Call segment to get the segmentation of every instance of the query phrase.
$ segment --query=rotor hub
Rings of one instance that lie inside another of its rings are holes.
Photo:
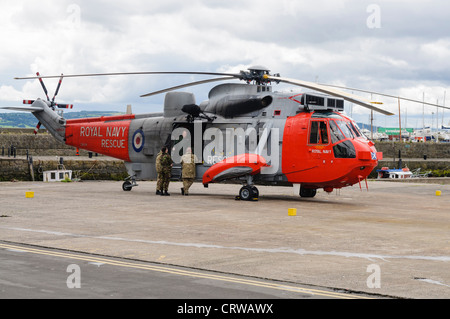
[[[253,66],[248,68],[248,71],[240,71],[241,76],[241,80],[243,80],[249,83],[253,81],[257,84],[260,85],[266,85],[272,83],[268,76],[271,76],[270,71],[269,69],[263,66],[257,65],[258,66]],[[281,75],[277,74],[272,75],[278,77]]]

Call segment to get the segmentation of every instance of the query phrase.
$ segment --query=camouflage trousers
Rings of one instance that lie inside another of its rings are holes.
[[[158,172],[157,178],[157,182],[156,189],[157,191],[161,191],[162,187],[161,173],[160,175]]]
[[[170,182],[171,172],[162,172],[158,174],[157,181],[157,190],[162,191],[168,191],[169,184]]]
[[[189,189],[193,183],[194,182],[194,178],[183,178],[183,182],[184,194],[188,194],[189,193]]]

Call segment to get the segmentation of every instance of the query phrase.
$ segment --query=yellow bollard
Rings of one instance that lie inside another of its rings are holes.
[[[436,196],[441,196],[441,191],[439,190],[436,191]]]
[[[26,198],[34,198],[34,192],[28,191],[30,192],[26,192],[25,195]]]
[[[288,216],[296,216],[297,214],[297,209],[295,208],[289,208],[288,211]]]

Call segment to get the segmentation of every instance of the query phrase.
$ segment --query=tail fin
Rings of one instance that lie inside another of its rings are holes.
[[[1,108],[10,110],[31,112],[46,128],[55,138],[61,142],[65,143],[65,130],[66,120],[51,108],[51,103],[40,99],[36,99],[30,106],[3,107]]]

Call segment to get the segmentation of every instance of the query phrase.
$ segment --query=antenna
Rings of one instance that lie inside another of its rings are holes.
[[[425,129],[424,118],[424,106],[425,94],[423,91],[423,114],[422,118],[423,122],[423,129]]]
[[[445,126],[444,125],[444,116],[445,118],[444,113],[445,109],[443,109],[442,118],[442,125],[441,127]],[[446,91],[444,91],[444,98],[443,105],[445,108],[446,93]]]

